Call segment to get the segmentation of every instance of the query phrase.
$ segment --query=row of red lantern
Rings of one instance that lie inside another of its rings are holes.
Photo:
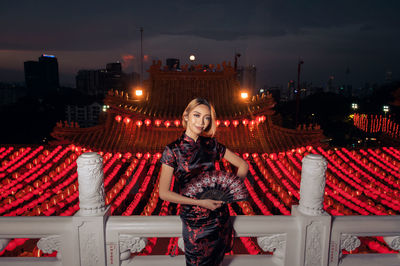
[[[392,198],[385,194],[389,192],[393,193],[397,190],[393,190],[384,184],[378,181],[379,180],[383,180],[386,178],[377,171],[374,171],[373,168],[368,165],[366,165],[361,161],[357,161],[357,159],[356,158],[357,163],[358,163],[368,171],[373,174],[377,176],[379,178],[374,178],[370,175],[366,173],[362,170],[355,166],[354,168],[365,177],[370,181],[369,185],[373,184],[378,187],[376,188],[378,189],[373,188],[375,193],[377,193],[381,194],[381,196],[387,200],[391,199]],[[364,151],[360,149],[360,153],[361,153],[365,156],[368,154]],[[400,206],[400,202],[397,200],[393,199],[393,203],[394,202]],[[369,156],[370,161],[372,157]],[[375,166],[378,170],[379,168]],[[386,192],[382,194],[381,193],[383,192]],[[400,180],[399,183],[400,185]]]
[[[389,173],[395,176],[399,179],[400,179],[400,168],[394,165],[395,164],[388,163],[390,159],[390,158],[385,156],[381,156],[377,153],[371,149],[367,149],[368,153],[373,155],[375,157],[369,157],[370,160],[374,163],[381,168],[385,170],[386,171],[381,174],[385,176],[384,177],[385,181],[389,183],[393,183],[393,180],[387,180],[386,173]],[[394,184],[395,186],[398,184]],[[399,188],[400,188],[400,187],[396,187]]]
[[[154,164],[150,167],[150,168],[144,180],[141,185],[139,190],[136,194],[133,201],[132,201],[123,213],[122,215],[127,216],[131,215],[136,208],[138,204],[142,199],[144,194],[146,193],[148,185],[149,185],[154,169],[155,169]],[[153,159],[155,164],[156,159]]]
[[[281,187],[280,183],[276,179],[280,179],[281,175],[277,169],[272,163],[267,154],[266,153],[261,156],[254,156],[257,154],[253,154],[253,159],[260,172],[263,176],[265,181],[267,181],[271,190],[278,195],[282,202],[289,208],[291,204],[291,195],[299,193],[288,183],[283,184],[287,185],[286,190]],[[273,178],[269,173],[270,173],[262,163],[260,158],[263,158],[266,162],[268,166],[272,169],[272,173],[277,177]],[[260,181],[259,185],[263,191],[266,190],[264,183]],[[256,180],[259,176],[254,176]]]
[[[3,159],[2,166],[0,169],[0,173],[8,168],[12,170],[8,172],[14,171],[17,168],[23,165],[27,160],[26,161],[26,156],[31,150],[31,148],[29,147],[23,152],[19,154],[18,152],[15,153],[9,157],[10,161],[4,160]],[[40,147],[35,150],[36,151],[41,148]],[[18,153],[18,156],[14,155]],[[19,160],[22,158],[22,159],[20,162]]]
[[[386,133],[394,137],[400,137],[399,132],[399,124],[393,121],[390,116],[390,114],[388,118],[381,115],[370,115],[370,116],[363,114],[354,114],[353,122],[356,127],[362,130],[370,133],[374,133],[381,132]]]
[[[386,148],[388,147],[383,147],[382,149],[392,157],[394,157],[394,159],[391,163],[391,164],[396,166],[400,165],[400,151],[399,151],[392,147]],[[395,161],[396,159],[397,161],[397,162]]]
[[[1,198],[11,193],[5,193],[5,191],[7,191],[12,192],[13,188],[14,185],[18,186],[19,183],[23,181],[27,183],[31,182],[41,175],[53,165],[49,163],[43,166],[41,165],[43,164],[39,164],[34,167],[26,167],[30,170],[21,175],[17,172],[13,173],[12,176],[15,180],[11,181],[7,178],[3,180],[3,182],[4,186],[0,189],[0,193],[2,193],[0,197]],[[59,151],[62,147],[57,147],[55,150]],[[49,154],[48,153],[49,157],[45,157],[49,159],[51,158]],[[16,189],[20,189],[21,188],[15,187]],[[37,187],[35,183],[33,185]],[[39,171],[36,173],[37,169]],[[31,175],[31,177],[27,177]],[[5,180],[6,183],[4,183]]]
[[[355,174],[351,173],[328,155],[327,158],[337,168],[330,167],[328,164],[328,168],[335,172],[336,175],[340,176],[342,180],[349,184],[352,183],[352,186],[356,188],[358,191],[362,191],[365,195],[372,198],[376,198],[376,195],[381,194],[374,188],[364,182],[359,178],[358,178],[356,174],[360,174],[364,176],[364,177],[368,177],[368,175],[352,162],[348,162],[350,166],[357,171]],[[382,199],[381,202],[391,208],[397,209],[397,206],[388,202],[387,199]],[[382,214],[382,211],[377,209],[372,208],[368,208],[369,211],[376,214]],[[342,156],[341,152],[337,150],[337,155]],[[355,182],[349,179],[350,176]],[[387,195],[382,194],[382,197],[385,197]],[[377,182],[374,180],[369,180],[372,182]],[[363,184],[365,186],[360,186],[359,184]],[[342,171],[340,172],[337,170],[339,169]],[[341,172],[345,173],[346,174],[341,174]],[[343,151],[347,151],[344,148]],[[363,163],[359,161],[358,163]]]
[[[131,180],[128,185],[126,185],[122,192],[119,195],[112,205],[111,208],[111,212],[113,215],[113,213],[118,206],[120,206],[123,201],[124,201],[131,190],[136,183],[143,170],[145,166],[146,162],[145,160],[141,160],[137,170],[135,172]]]
[[[134,186],[138,179],[139,175],[139,174],[136,173],[139,171],[139,173],[143,170],[144,166],[143,160],[139,165],[139,169],[137,169],[136,168],[139,162],[137,159],[134,159],[128,167],[125,172],[120,179],[124,180],[122,181],[118,181],[122,184],[118,187],[115,187],[107,193],[106,198],[105,200],[107,205],[112,203],[111,208],[111,213],[113,213],[115,209],[117,209],[120,205],[126,198],[126,197],[129,193],[130,189]],[[126,186],[126,182],[131,176],[134,169],[135,169],[137,170],[136,171],[128,185]],[[118,196],[116,200],[113,199],[117,196]],[[120,191],[123,190],[122,194]]]
[[[369,190],[365,187],[364,187],[359,184],[363,184],[362,180],[357,177],[357,176],[350,173],[341,165],[334,159],[330,156],[324,153],[322,149],[320,149],[321,154],[325,156],[332,165],[328,164],[328,169],[337,176],[341,178],[345,183],[339,182],[333,175],[327,174],[328,177],[327,184],[331,184],[328,182],[332,181],[332,185],[338,183],[340,188],[347,186],[344,184],[350,184],[357,189],[357,192],[363,193],[368,196],[368,195],[373,196]],[[363,208],[376,215],[382,215],[381,211],[369,205],[365,205],[364,202],[358,200],[353,197],[351,198],[356,201],[357,204],[363,207]],[[333,195],[337,197],[336,194],[339,192],[335,189]],[[341,154],[337,152],[338,156],[342,156]],[[346,174],[342,174],[342,172],[345,173]],[[343,193],[347,191],[341,192]]]
[[[168,120],[162,121],[164,120],[157,119],[153,121],[149,119],[145,119],[144,121],[140,120],[136,120],[134,123],[137,127],[141,127],[143,125],[149,126],[153,123],[156,127],[164,126],[167,128],[173,125],[175,125],[175,127],[179,127],[181,125],[181,121],[177,119],[173,121]],[[266,118],[263,114],[262,116],[258,116],[253,120],[245,119],[241,120],[241,123],[245,126],[249,126],[251,127],[263,122],[267,119]],[[239,126],[240,122],[239,120],[216,120],[216,125],[218,126],[223,125],[228,128],[231,124],[235,127]],[[116,118],[115,119],[118,123],[122,121],[122,122],[126,124],[130,124],[133,120],[131,118],[127,117],[122,118],[122,116],[118,115],[114,117]]]
[[[265,185],[260,179],[255,171],[249,161],[247,161],[247,162],[249,166],[249,170],[257,184],[258,184],[262,191],[264,196],[266,196],[275,207],[279,209],[282,214],[286,215],[290,215],[290,211],[286,208],[286,206],[277,200],[269,191]]]
[[[16,207],[25,201],[27,201],[35,195],[41,195],[38,199],[12,212],[7,214],[7,216],[14,215],[19,215],[25,212],[30,208],[32,208],[39,203],[43,201],[47,198],[51,196],[51,192],[46,192],[46,189],[51,185],[57,183],[57,181],[67,174],[72,168],[73,170],[76,165],[72,164],[65,169],[61,171],[60,170],[58,175],[53,174],[53,176],[51,171],[49,175],[55,177],[51,179],[51,182],[43,183],[39,180],[36,180],[32,185],[37,188],[33,190],[23,191],[25,190],[17,192],[25,194],[20,196],[19,196],[8,205],[4,206],[6,210],[10,207]],[[52,189],[52,192],[55,193],[59,192],[63,187],[67,185],[73,180],[77,178],[76,172],[75,174],[71,176],[60,184],[59,184]],[[41,168],[38,172],[33,174],[30,178],[24,180],[29,182],[35,179],[41,175],[45,171],[50,168],[51,164],[47,163],[45,167]],[[42,179],[45,181],[45,175]],[[57,157],[56,163],[59,159]]]

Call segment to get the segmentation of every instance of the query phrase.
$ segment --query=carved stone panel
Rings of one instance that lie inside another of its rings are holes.
[[[61,237],[58,235],[53,235],[43,238],[41,238],[37,243],[37,247],[44,252],[44,253],[49,254],[53,253],[55,251],[60,252],[61,242]]]
[[[400,250],[400,236],[387,236],[389,237],[384,237],[385,242],[386,242],[389,247],[395,250]]]
[[[147,243],[147,238],[142,237],[138,237],[126,234],[122,234],[119,236],[119,240],[120,252],[121,254],[127,251],[129,251],[129,253],[136,253],[140,252],[146,247]]]
[[[322,241],[323,225],[322,223],[317,221],[313,221],[307,226],[306,227],[306,245],[305,254],[305,266],[314,266],[321,265],[322,263]]]
[[[81,265],[89,266],[93,266],[100,265],[103,261],[100,250],[104,249],[102,237],[99,232],[95,226],[93,226],[94,223],[87,222],[83,222],[79,229],[79,237],[81,257]]]
[[[286,243],[286,234],[275,234],[275,235],[260,237],[257,238],[257,242],[260,247],[263,251],[274,252],[274,257],[281,258],[285,257],[284,256]]]
[[[341,248],[340,250],[344,249],[349,252],[354,250],[360,246],[361,242],[357,236],[346,234],[342,234],[341,237]]]

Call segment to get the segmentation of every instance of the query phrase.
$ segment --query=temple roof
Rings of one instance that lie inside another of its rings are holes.
[[[79,128],[59,123],[51,135],[63,143],[74,143],[93,149],[125,152],[132,151],[146,151],[155,152],[160,151],[168,144],[180,136],[184,130],[180,125],[183,111],[188,103],[196,97],[207,98],[215,107],[219,124],[216,136],[218,140],[236,152],[273,152],[290,149],[304,145],[318,145],[324,137],[321,129],[315,125],[305,126],[297,130],[283,128],[273,123],[272,118],[274,111],[275,102],[271,94],[264,94],[242,99],[239,94],[246,89],[240,88],[234,69],[228,64],[224,63],[215,67],[211,66],[205,70],[200,66],[196,66],[191,69],[184,66],[182,71],[171,71],[161,66],[161,62],[154,62],[148,71],[150,75],[141,89],[144,95],[136,96],[133,92],[109,91],[105,101],[108,106],[105,122],[92,128]]]

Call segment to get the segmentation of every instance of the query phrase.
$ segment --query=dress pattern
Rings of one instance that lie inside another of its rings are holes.
[[[180,215],[183,227],[182,231],[185,247],[185,251],[186,265],[205,265],[209,266],[218,265],[222,262],[225,253],[230,251],[232,247],[233,237],[233,227],[229,215],[228,205],[224,204],[223,206],[213,211],[199,206],[191,205],[182,205]],[[195,178],[202,172],[215,170],[215,161],[222,159],[226,150],[225,146],[217,142],[215,138],[210,138],[201,136],[195,141],[184,133],[179,139],[166,146],[161,159],[161,163],[168,165],[174,168],[174,173],[179,190],[178,194]]]

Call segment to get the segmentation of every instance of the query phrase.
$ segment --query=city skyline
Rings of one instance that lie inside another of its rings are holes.
[[[337,83],[352,83],[356,88],[366,82],[382,84],[388,71],[392,72],[392,79],[399,79],[400,66],[397,60],[400,54],[398,48],[400,24],[396,18],[396,12],[400,6],[397,1],[386,1],[384,5],[374,1],[358,1],[350,3],[343,1],[328,4],[315,1],[304,4],[294,3],[290,4],[265,1],[240,2],[236,1],[195,1],[188,3],[181,1],[168,2],[152,1],[138,5],[125,1],[112,5],[104,1],[86,1],[80,4],[43,1],[38,4],[27,1],[17,3],[1,3],[0,22],[6,26],[0,38],[0,81],[23,81],[23,61],[36,60],[42,53],[53,54],[58,58],[61,85],[74,85],[77,72],[81,69],[100,69],[107,63],[121,61],[126,72],[140,72],[140,27],[144,28],[145,71],[154,59],[162,60],[164,65],[167,58],[179,58],[182,64],[189,63],[189,54],[196,54],[198,64],[215,64],[234,60],[234,53],[240,53],[239,65],[257,65],[257,86],[283,84],[292,79],[296,79],[299,56],[305,62],[302,66],[302,81],[313,82],[316,86],[325,84],[331,75]]]

